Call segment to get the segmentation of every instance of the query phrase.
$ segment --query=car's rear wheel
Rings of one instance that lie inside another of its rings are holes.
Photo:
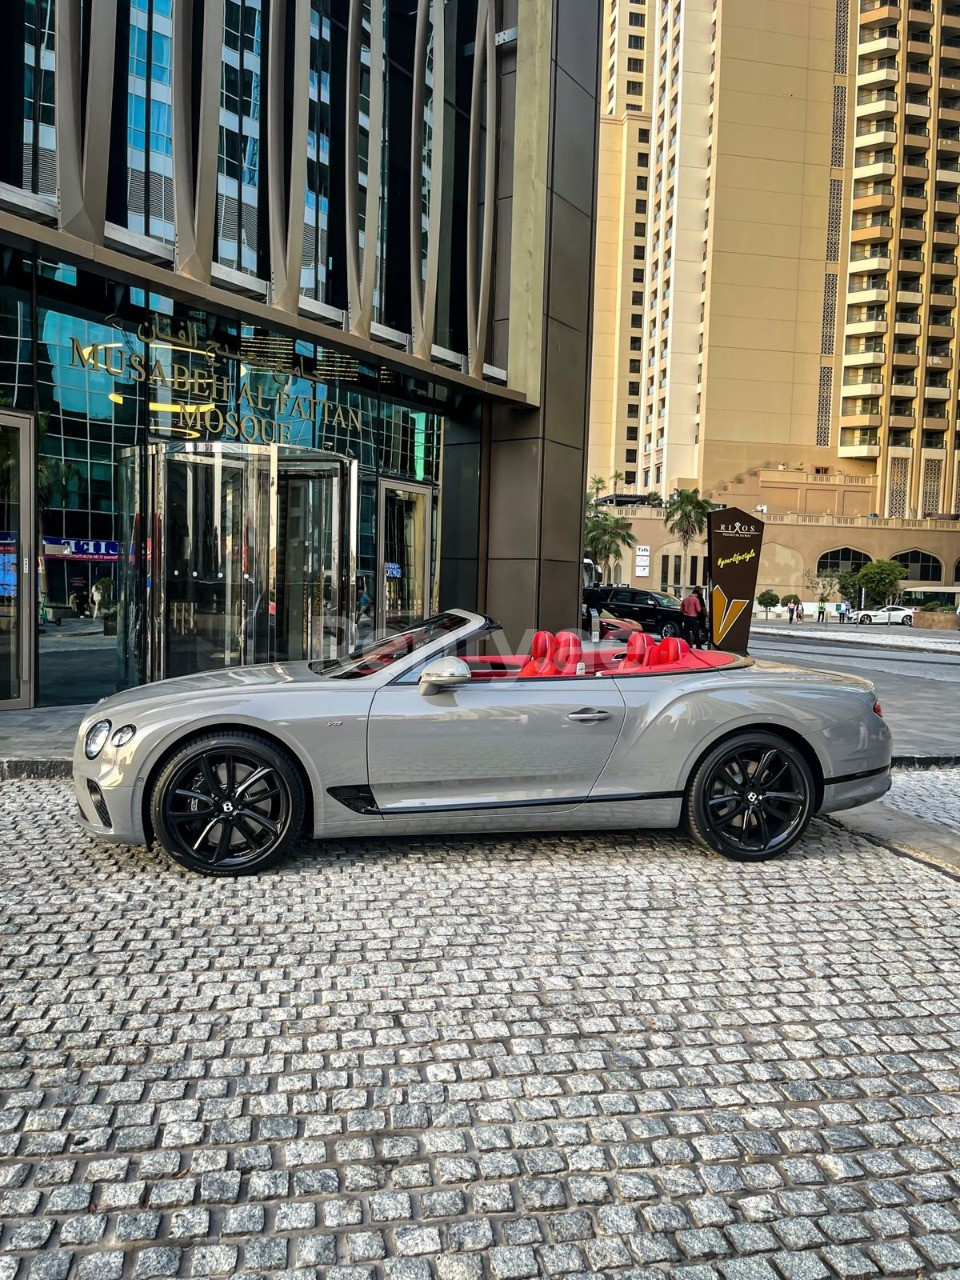
[[[794,746],[773,733],[742,733],[718,745],[701,761],[690,780],[684,803],[684,821],[695,839],[731,860],[760,861],[784,854],[803,834],[813,813],[816,790],[812,771],[803,756]]]
[[[909,615],[905,615],[901,620],[901,625],[906,626],[913,626],[913,618]]]
[[[187,741],[166,763],[152,786],[149,817],[161,847],[185,867],[211,876],[254,874],[276,863],[288,852],[300,833],[305,811],[304,789],[299,773],[290,758],[261,735],[239,731],[231,733],[213,733]]]
[[[680,625],[670,621],[663,623],[661,630],[661,634],[663,638],[680,637]]]

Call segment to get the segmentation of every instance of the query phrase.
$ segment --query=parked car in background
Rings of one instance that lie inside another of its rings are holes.
[[[915,609],[909,607],[897,605],[891,605],[880,608],[856,610],[850,613],[850,621],[861,625],[874,624],[913,626]]]
[[[605,585],[585,594],[585,604],[613,617],[641,624],[644,630],[666,638],[679,636],[681,632],[681,608],[680,601],[663,593],[641,588]]]

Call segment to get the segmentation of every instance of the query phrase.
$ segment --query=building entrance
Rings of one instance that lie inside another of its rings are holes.
[[[121,562],[119,616],[122,685],[263,662],[313,660],[335,656],[353,638],[355,463],[339,456],[304,449],[178,443],[153,444],[122,459],[121,499],[128,524],[121,546],[131,549]]]
[[[31,526],[33,473],[31,439],[32,419],[23,415],[0,412],[0,707],[18,707],[31,705],[32,665],[37,605],[43,612],[43,601],[37,601],[34,579],[33,531]]]

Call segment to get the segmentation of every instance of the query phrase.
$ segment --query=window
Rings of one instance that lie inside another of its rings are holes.
[[[871,562],[870,557],[861,551],[848,547],[842,547],[823,553],[820,557],[817,564],[817,576],[837,576],[841,573],[848,572],[856,573]]]
[[[649,139],[650,133],[648,129],[640,129],[639,134],[639,141],[642,143],[648,143]]]
[[[646,214],[647,210],[647,201],[643,199],[638,199],[635,203],[635,212],[638,214]]]
[[[941,562],[938,558],[927,553],[914,549],[903,553],[899,553],[890,557],[893,561],[902,565],[907,571],[907,578],[915,581],[942,582],[943,570]]]
[[[628,95],[635,96],[641,95],[642,91],[642,85],[641,81],[629,80],[626,83],[626,91]]]
[[[697,576],[699,556],[693,555],[690,560],[690,581],[689,585],[694,586],[698,584],[698,576]]]
[[[625,486],[628,488],[635,488],[637,474],[635,470],[625,471]],[[630,461],[629,454],[628,450],[628,461]]]
[[[666,591],[669,584],[669,561],[670,557],[667,555],[661,555],[661,590]]]
[[[643,70],[643,60],[638,58],[627,58],[627,69],[629,73],[641,74]]]
[[[645,191],[648,189],[648,180],[646,176],[638,176],[636,185],[638,190]]]

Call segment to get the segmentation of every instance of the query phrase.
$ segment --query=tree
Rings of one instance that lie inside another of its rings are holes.
[[[683,560],[682,578],[685,584],[688,577],[688,560],[690,543],[703,537],[707,524],[707,518],[712,508],[712,503],[700,498],[699,488],[692,489],[675,489],[666,502],[666,515],[667,529],[677,537],[682,546]]]
[[[616,515],[590,504],[586,513],[584,540],[585,554],[606,573],[609,569],[609,563],[620,559],[624,549],[632,548],[637,541],[631,529],[629,520],[625,517]]]
[[[847,570],[840,572],[837,576],[837,591],[840,599],[848,601],[855,607],[859,607],[860,595],[859,571]]]
[[[908,575],[906,568],[897,561],[877,560],[863,567],[858,574],[858,583],[865,590],[868,606],[877,607],[885,605],[893,601],[899,593],[899,582]]]
[[[588,484],[588,492],[592,501],[596,501],[605,491],[607,487],[606,481],[600,475],[594,475],[590,480]]]
[[[660,492],[656,490],[649,490],[645,496],[646,505],[651,507],[662,508],[664,505],[664,501]]]
[[[611,482],[612,492],[615,498],[617,494],[617,486],[625,480],[625,474],[618,470],[616,470],[611,473]]]
[[[770,608],[777,607],[780,603],[780,597],[773,590],[767,589],[760,593],[757,599],[757,604],[761,607],[765,609],[765,617],[769,619],[769,612]]]
[[[787,606],[792,603],[792,604],[796,605],[800,603],[800,597],[794,593],[788,593],[781,598],[780,605]]]
[[[808,571],[804,576],[804,583],[820,604],[825,604],[836,591],[838,584],[838,576],[830,574],[818,574],[813,571]]]

